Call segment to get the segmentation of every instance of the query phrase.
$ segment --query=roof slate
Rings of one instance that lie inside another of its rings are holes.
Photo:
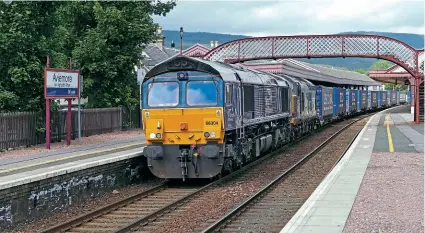
[[[154,66],[167,59],[178,54],[178,50],[169,48],[164,48],[164,50],[161,50],[161,49],[158,45],[154,44],[150,44],[145,47],[144,51],[148,57],[144,57],[143,62],[144,65],[148,67],[153,66]]]

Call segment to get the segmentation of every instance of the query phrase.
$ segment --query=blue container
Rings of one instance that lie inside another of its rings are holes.
[[[358,107],[359,112],[360,110],[364,111],[368,109],[368,104],[369,98],[368,91],[366,90],[359,90]]]
[[[333,108],[334,104],[333,97],[333,89],[328,87],[320,86],[318,86],[316,90],[316,104],[318,112],[319,118],[321,120],[332,118],[333,114]]]
[[[380,97],[379,91],[370,91],[371,93],[371,107],[372,109],[377,108],[378,108],[380,101],[379,99]]]
[[[369,89],[367,92],[367,110],[371,109],[372,107],[372,93]]]
[[[360,90],[355,90],[357,96],[356,101],[356,106],[358,112],[361,108],[360,104],[361,92]]]
[[[390,91],[390,105],[396,105],[397,103],[397,91],[393,90],[394,91]]]
[[[381,96],[380,94],[381,99],[380,97],[381,103],[381,107],[384,107],[388,105],[388,92],[386,91],[380,91]]]
[[[334,116],[345,115],[346,111],[346,89],[342,88],[333,88],[333,114]]]
[[[358,90],[351,90],[351,89],[347,91],[348,103],[348,112],[357,112],[358,108],[357,107],[357,98]]]

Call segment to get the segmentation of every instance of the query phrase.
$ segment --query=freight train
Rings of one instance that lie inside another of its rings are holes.
[[[147,144],[143,152],[150,170],[156,177],[170,179],[194,179],[211,178],[232,172],[263,155],[284,145],[299,137],[335,120],[361,114],[367,112],[400,104],[400,93],[396,91],[381,91],[359,90],[314,85],[306,79],[285,75],[277,75],[232,64],[208,61],[192,57],[176,56],[152,68],[145,76],[142,83],[142,118]]]

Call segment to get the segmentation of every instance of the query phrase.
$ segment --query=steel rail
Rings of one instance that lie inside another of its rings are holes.
[[[335,133],[325,141],[318,146],[306,155],[295,164],[289,168],[280,175],[275,179],[244,202],[220,219],[202,231],[202,233],[219,232],[227,223],[231,222],[233,218],[238,216],[247,209],[252,202],[257,200],[264,196],[265,194],[278,184],[285,178],[306,162],[311,158],[318,152],[333,140],[337,136],[351,126],[356,123],[370,116],[372,114],[368,114],[368,115],[349,123]],[[360,132],[358,132],[347,147],[339,158],[337,162],[338,163]]]
[[[64,223],[58,224],[45,230],[40,231],[40,233],[52,233],[63,232],[70,229],[78,226],[84,223],[106,214],[124,206],[128,205],[134,202],[151,195],[155,193],[163,190],[167,188],[167,184],[163,183],[154,187],[150,189],[136,194],[108,205],[97,209],[93,211],[76,217]]]

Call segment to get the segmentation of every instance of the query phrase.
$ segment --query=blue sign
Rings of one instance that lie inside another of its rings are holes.
[[[47,96],[78,96],[78,88],[46,88],[46,92]]]

